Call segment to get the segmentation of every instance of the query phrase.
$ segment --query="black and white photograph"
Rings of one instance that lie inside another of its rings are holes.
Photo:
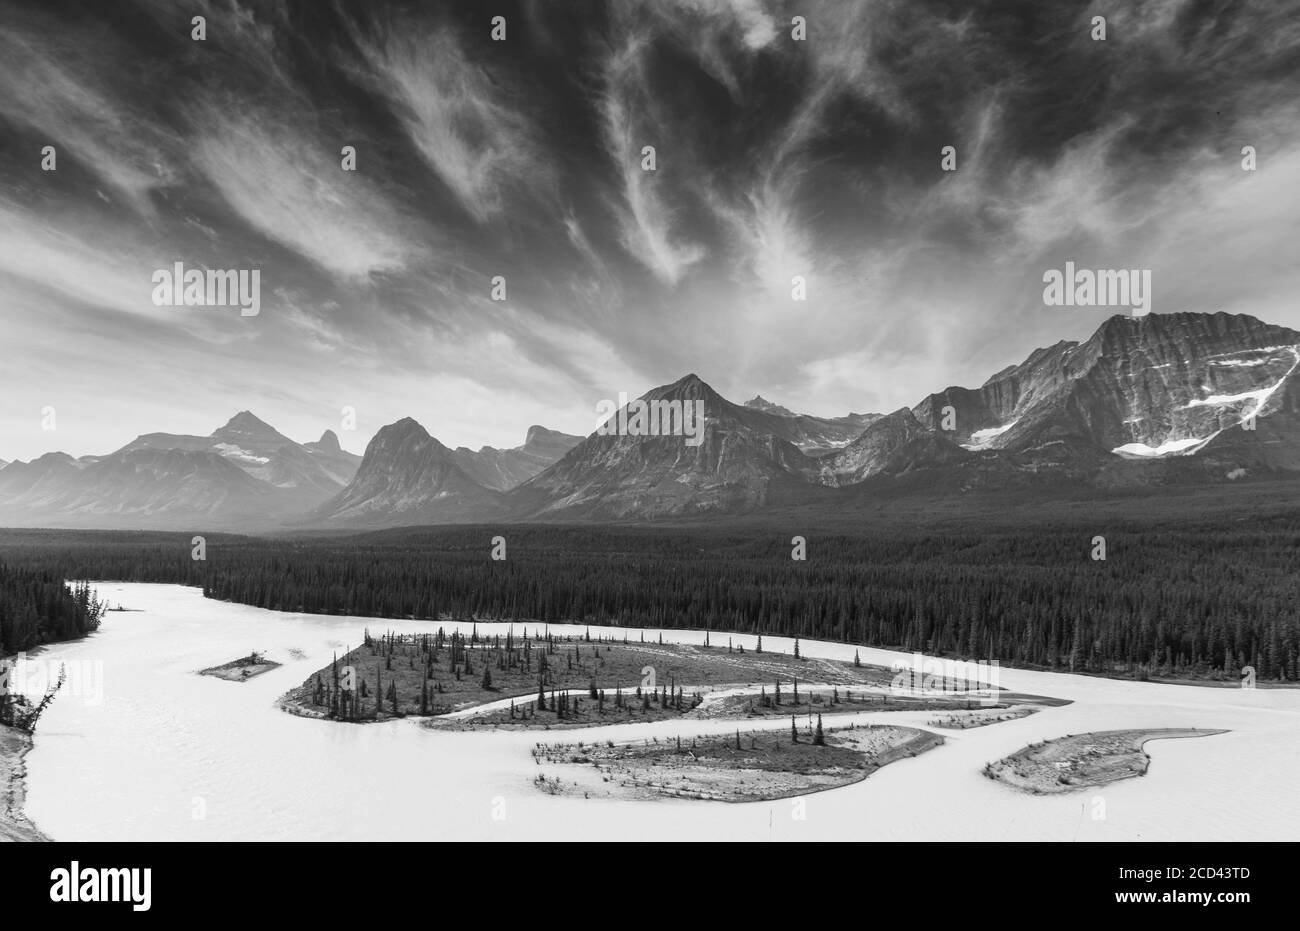
[[[946,857],[1006,876],[1021,867],[1066,916],[1084,891],[1111,911],[1241,920],[1266,897],[1250,884],[1300,829],[1300,4],[1263,0],[0,0],[0,842],[2,859],[55,864],[0,900],[150,912],[173,856],[320,873],[336,843],[412,844],[358,848],[366,885],[451,842],[674,844],[634,856],[734,859],[698,843],[917,843],[800,857],[818,884],[822,857],[891,859],[871,883],[941,899]],[[1065,866],[1083,845],[1103,868]]]

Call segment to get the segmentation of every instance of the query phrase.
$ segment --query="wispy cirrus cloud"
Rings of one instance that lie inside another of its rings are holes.
[[[317,138],[301,129],[286,132],[281,119],[254,118],[232,103],[221,107],[208,105],[197,112],[196,121],[203,129],[194,141],[194,163],[228,204],[244,221],[271,239],[301,254],[327,272],[347,278],[363,278],[369,274],[400,271],[419,251],[416,225],[361,176],[341,169],[341,148],[336,141]]]
[[[447,443],[514,445],[526,420],[567,428],[575,404],[585,424],[590,391],[663,383],[694,370],[727,394],[759,392],[812,414],[900,407],[947,383],[974,384],[1040,345],[1088,335],[1102,314],[1044,310],[1040,274],[1068,258],[1101,266],[1154,268],[1158,310],[1246,310],[1297,326],[1294,194],[1300,144],[1300,24],[1285,4],[1135,0],[1108,11],[1108,41],[1089,39],[1090,10],[1076,5],[813,0],[649,0],[508,7],[509,41],[490,42],[489,17],[473,5],[269,3],[251,0],[122,0],[122,5],[66,4],[61,22],[31,4],[0,7],[0,228],[0,302],[22,320],[24,346],[57,345],[69,329],[127,367],[96,366],[97,394],[136,398],[151,383],[176,407],[160,428],[195,415],[207,429],[262,397],[290,406],[283,429],[320,431],[313,404],[332,420],[342,402],[382,419],[418,415]],[[263,315],[248,321],[189,308],[163,313],[148,302],[148,270],[181,259],[194,266],[263,268]],[[28,400],[51,391],[50,366],[12,352],[2,390]],[[177,361],[220,368],[217,384],[192,385],[177,376]],[[59,172],[37,170],[44,143],[59,146]],[[359,171],[341,171],[341,145],[359,146]],[[207,43],[190,39],[190,16],[208,17]],[[1240,170],[1242,145],[1257,147],[1259,171]],[[957,171],[940,169],[941,146],[957,147]],[[644,145],[656,146],[657,172],[641,171]],[[494,277],[508,279],[508,300],[490,299]],[[791,37],[793,15],[807,18],[806,42]],[[807,301],[792,299],[792,277],[806,278]]]
[[[120,196],[137,213],[153,215],[150,192],[175,184],[179,175],[174,163],[176,139],[153,122],[150,115],[103,92],[101,73],[107,70],[102,51],[84,34],[50,34],[48,22],[35,18],[24,23],[11,22],[0,23],[0,117],[27,126],[43,142],[54,147],[66,170],[74,162],[97,177],[111,195]],[[35,166],[39,153],[33,151],[29,159]]]
[[[597,101],[605,149],[619,183],[617,194],[606,202],[617,218],[620,241],[625,251],[667,285],[676,285],[690,268],[706,257],[705,247],[685,234],[669,195],[674,184],[679,195],[687,191],[692,167],[687,139],[665,118],[653,96],[645,58],[656,35],[656,27],[632,15],[618,19],[619,34],[615,45],[604,58]],[[655,148],[655,168],[652,172],[642,166],[646,146]]]
[[[512,99],[508,81],[491,74],[484,65],[468,58],[453,30],[444,27],[415,31],[403,20],[376,27],[377,35],[353,31],[369,70],[364,78],[375,85],[399,115],[403,128],[426,164],[454,195],[461,207],[480,223],[500,214],[511,198],[546,185],[551,171],[537,139],[537,134],[519,99]]]

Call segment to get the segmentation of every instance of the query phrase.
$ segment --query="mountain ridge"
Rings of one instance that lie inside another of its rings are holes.
[[[77,458],[55,452],[0,468],[0,523],[22,520],[73,526],[80,520],[141,526],[193,522],[301,527],[375,527],[505,520],[651,520],[741,514],[813,501],[857,506],[871,496],[945,496],[1032,488],[1047,494],[1083,489],[1157,489],[1179,483],[1239,481],[1257,475],[1300,475],[1300,332],[1245,315],[1176,313],[1110,317],[1083,341],[1060,340],[991,375],[977,388],[952,385],[888,413],[822,418],[799,414],[758,395],[741,404],[729,401],[694,372],[648,390],[586,438],[532,424],[519,447],[449,448],[410,416],[380,428],[360,457],[342,450],[332,429],[313,442],[298,444],[244,410],[206,437],[160,433],[143,434],[112,454]],[[656,405],[668,410],[702,409],[703,421],[690,435],[637,435],[638,410]]]

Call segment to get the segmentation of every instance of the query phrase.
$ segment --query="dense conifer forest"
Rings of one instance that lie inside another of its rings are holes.
[[[98,628],[104,608],[91,587],[84,584],[72,586],[65,584],[64,577],[57,569],[15,567],[0,563],[0,656],[31,649],[43,643],[80,638]]]
[[[54,611],[49,579],[58,577],[183,583],[203,587],[205,596],[273,609],[382,617],[507,619],[735,631],[849,642],[1078,672],[1142,676],[1241,678],[1243,667],[1253,666],[1261,680],[1300,679],[1300,519],[1290,515],[1238,522],[1186,520],[1153,530],[1139,522],[1106,521],[1106,559],[1096,559],[1095,527],[1051,522],[1012,529],[981,526],[885,527],[807,535],[807,559],[793,560],[790,528],[763,526],[610,527],[580,526],[456,527],[397,530],[346,537],[259,538],[207,535],[205,560],[194,560],[191,535],[157,533],[5,531],[0,536],[0,562],[9,563],[6,578],[46,579],[27,599],[51,634],[78,629],[75,606]],[[13,622],[10,614],[4,642],[12,649],[32,641],[32,621]],[[506,559],[492,560],[493,536],[507,540]]]

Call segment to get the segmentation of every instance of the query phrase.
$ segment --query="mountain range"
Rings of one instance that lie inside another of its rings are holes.
[[[741,405],[728,401],[694,373],[649,391],[627,409],[702,405],[704,424],[698,436],[600,434],[580,438],[533,425],[518,448],[449,449],[410,417],[382,427],[359,458],[343,450],[330,430],[316,442],[296,443],[245,410],[207,437],[156,433],[142,435],[113,454],[76,458],[57,452],[0,467],[0,525],[187,529],[358,528],[489,521],[632,520],[739,514],[821,501],[850,508],[874,497],[967,495],[984,490],[1152,489],[1171,484],[1242,481],[1255,476],[1300,475],[1300,332],[1243,315],[1178,313],[1112,317],[1084,342],[1062,341],[994,374],[977,388],[950,386],[892,413],[824,418],[798,414],[758,396]]]

